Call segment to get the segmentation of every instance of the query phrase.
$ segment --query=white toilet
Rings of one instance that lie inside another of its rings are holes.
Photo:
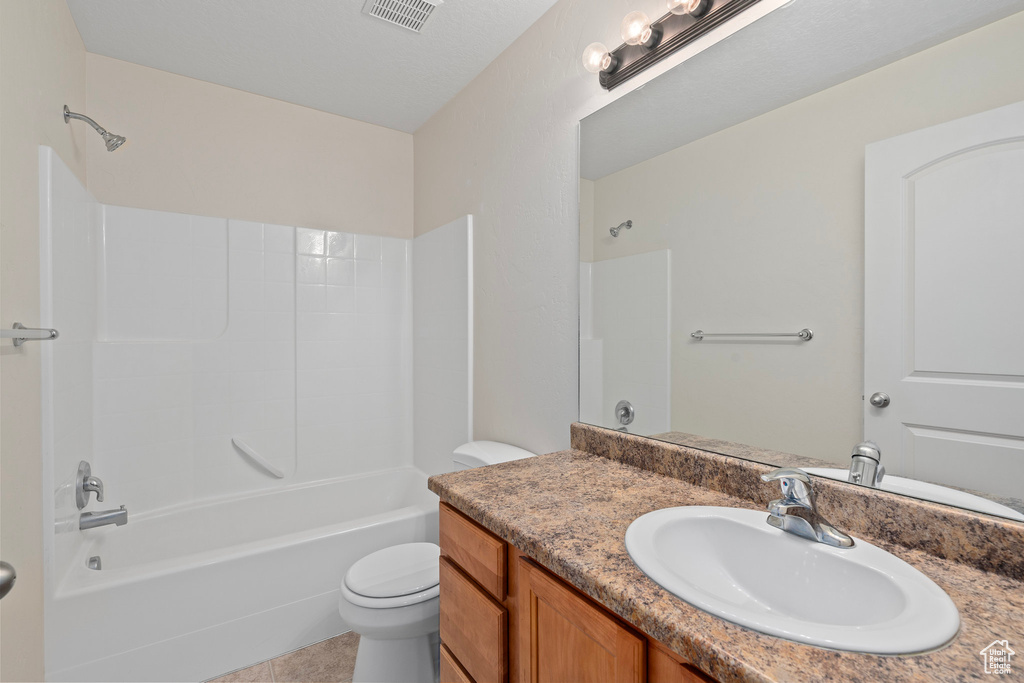
[[[340,615],[360,637],[353,679],[354,683],[434,683],[438,680],[439,582],[438,560],[441,549],[434,543],[409,543],[389,547],[365,556],[352,565],[341,584]],[[459,447],[453,453],[454,470],[462,470],[535,456],[532,452],[499,442],[475,441]]]

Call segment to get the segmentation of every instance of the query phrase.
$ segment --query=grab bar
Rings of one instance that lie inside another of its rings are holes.
[[[59,333],[56,329],[42,328],[27,328],[19,322],[15,322],[10,330],[0,329],[0,338],[8,338],[13,339],[14,346],[19,347],[26,341],[31,340],[50,340],[58,338]]]
[[[284,478],[284,473],[279,469],[273,465],[239,438],[233,436],[232,444],[236,447],[255,464],[269,474],[277,478]]]
[[[699,341],[707,337],[797,337],[803,341],[810,341],[813,337],[813,333],[809,328],[805,328],[795,333],[707,333],[701,330],[697,330],[691,333],[691,337]]]

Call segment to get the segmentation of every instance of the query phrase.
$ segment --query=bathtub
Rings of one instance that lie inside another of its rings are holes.
[[[426,475],[414,468],[402,468],[285,488],[132,516],[125,527],[109,526],[83,532],[89,541],[52,598],[52,618],[47,625],[47,679],[59,681],[202,681],[350,630],[337,612],[340,581],[350,565],[369,552],[398,543],[438,540],[437,497],[426,489]],[[87,559],[97,554],[103,559],[101,571],[87,569]]]

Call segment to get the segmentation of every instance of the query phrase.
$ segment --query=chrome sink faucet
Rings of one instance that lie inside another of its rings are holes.
[[[764,482],[779,481],[781,486],[783,498],[771,501],[768,505],[769,516],[766,521],[769,525],[814,541],[840,548],[852,548],[855,542],[851,537],[839,531],[818,513],[811,479],[804,471],[794,468],[781,468],[760,476]]]
[[[848,479],[849,482],[876,488],[880,485],[886,469],[880,464],[881,452],[877,444],[872,441],[865,441],[856,445],[851,454],[851,462]]]

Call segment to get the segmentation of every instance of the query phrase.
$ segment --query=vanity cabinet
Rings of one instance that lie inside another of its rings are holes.
[[[519,597],[520,601],[519,638],[520,682],[525,683],[540,683],[544,681],[589,681],[615,683],[644,683],[646,679],[646,641],[642,636],[584,598],[579,593],[532,561],[522,557],[519,561]]]
[[[664,646],[644,636],[531,559],[443,502],[440,509],[441,683],[540,683],[544,681],[562,681],[606,683],[710,683],[714,682]]]

